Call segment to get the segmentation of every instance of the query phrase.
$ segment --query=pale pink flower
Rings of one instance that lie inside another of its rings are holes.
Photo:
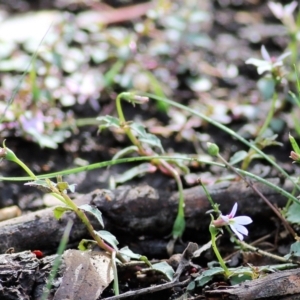
[[[238,205],[239,204],[235,203],[229,215],[223,215],[221,214],[217,220],[213,221],[213,225],[217,227],[220,227],[228,225],[231,229],[237,236],[240,240],[243,240],[243,235],[247,236],[248,235],[248,231],[246,227],[243,225],[247,225],[251,223],[252,223],[252,219],[250,217],[246,216],[241,216],[235,217]]]
[[[263,60],[254,58],[249,58],[246,62],[246,64],[251,64],[256,66],[258,74],[262,74],[265,72],[271,72],[277,68],[281,68],[283,65],[283,61],[286,57],[290,55],[292,53],[288,52],[284,53],[278,57],[271,57],[264,45],[262,45],[261,50],[261,54],[263,58]]]
[[[281,3],[269,2],[268,5],[274,16],[280,20],[287,19],[285,18],[290,18],[294,17],[292,15],[294,11],[298,4],[297,1],[294,1],[284,6]]]

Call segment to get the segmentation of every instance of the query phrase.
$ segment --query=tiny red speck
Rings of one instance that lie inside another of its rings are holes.
[[[32,253],[36,255],[36,257],[40,259],[41,258],[44,256],[43,252],[39,250],[33,250]]]

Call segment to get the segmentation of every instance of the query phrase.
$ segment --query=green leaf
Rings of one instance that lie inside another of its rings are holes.
[[[97,118],[97,120],[101,121],[103,123],[99,125],[99,131],[103,130],[101,129],[112,127],[119,128],[121,127],[120,120],[117,118],[112,116],[106,115],[107,116],[102,116]]]
[[[295,224],[300,224],[300,205],[294,202],[293,202],[291,206],[289,207],[287,212],[286,214],[286,218],[288,222]]]
[[[173,164],[171,165],[176,165],[180,170],[181,171],[185,174],[189,174],[191,172],[186,164],[185,158],[189,157],[190,156],[183,154],[173,153],[170,155],[170,159],[172,156],[176,156],[177,158],[176,160],[170,160],[169,162]],[[181,161],[179,158],[180,157],[184,158]]]
[[[231,278],[230,276],[230,281],[231,285],[235,285],[246,281],[248,280],[252,280],[252,276],[247,274],[244,274],[240,273],[242,274],[237,274],[232,276]]]
[[[201,287],[203,286],[211,280],[212,280],[213,276],[219,274],[223,274],[224,272],[223,268],[219,267],[214,267],[214,268],[206,270],[199,276],[195,279],[195,283],[197,287]],[[189,290],[189,287],[188,288]]]
[[[185,217],[178,214],[175,221],[173,226],[172,233],[173,239],[181,238],[186,226]]]
[[[124,61],[123,59],[119,59],[109,68],[108,72],[105,73],[104,77],[105,83],[105,87],[109,87],[113,85],[116,75],[120,72],[124,65]]]
[[[98,221],[104,229],[103,217],[102,219],[102,214],[99,209],[95,206],[94,206],[87,204],[85,204],[78,207],[86,212],[87,212],[91,213],[94,217],[96,217]]]
[[[56,185],[60,192],[62,192],[68,189],[69,186],[67,182],[58,182]]]
[[[76,185],[78,184],[74,183],[76,184],[68,184],[68,188],[72,194],[73,193],[75,192]]]
[[[124,157],[134,152],[138,152],[138,147],[136,146],[131,146],[124,148],[119,151],[113,156],[112,160],[116,160],[120,158]]]
[[[46,193],[51,193],[52,191],[47,181],[43,179],[39,180],[37,180],[23,184],[25,185],[35,187],[42,191]],[[56,185],[54,182],[50,181],[53,186],[57,186]]]
[[[289,135],[289,139],[291,144],[294,151],[295,152],[298,154],[300,154],[300,149],[297,142],[296,141],[294,137],[290,134]]]
[[[149,267],[153,267],[152,266],[150,262],[146,256],[143,256],[139,254],[134,253],[133,251],[128,248],[128,246],[126,246],[119,250],[119,252],[125,259],[128,258],[128,260],[131,259],[139,260],[145,262]]]
[[[257,83],[258,90],[259,90],[261,94],[265,101],[271,99],[274,93],[275,89],[275,83],[273,79],[264,77],[260,79],[259,79]]]
[[[122,254],[122,256],[126,256],[131,259],[133,259],[140,260],[141,256],[140,254],[137,254],[133,252],[133,251],[128,248],[128,246],[126,246],[122,248],[119,251],[120,254]]]
[[[279,135],[275,134],[274,135],[263,137],[265,138],[258,143],[260,146],[264,148],[270,146],[283,146],[283,144],[277,141],[276,140],[278,136]]]
[[[149,80],[151,85],[151,89],[152,89],[154,94],[158,95],[160,97],[165,97],[165,95],[163,89],[163,88],[160,82],[153,74],[154,73],[144,70],[145,75],[147,76]],[[164,101],[160,100],[162,101],[157,101],[157,108],[162,112],[167,112],[167,111],[170,106],[169,104]]]
[[[97,245],[97,242],[93,240],[83,239],[79,242],[78,249],[82,251],[86,251],[92,249],[93,247]]]
[[[152,265],[152,268],[164,274],[169,280],[170,281],[172,281],[174,273],[175,273],[173,269],[167,262],[163,261]]]
[[[56,141],[54,139],[54,132],[53,135],[45,134],[39,132],[34,128],[28,128],[27,130],[26,128],[26,133],[32,136],[35,141],[39,143],[39,144],[42,148],[45,147],[55,149],[57,149],[58,145]]]
[[[138,176],[144,175],[146,173],[151,173],[155,172],[157,168],[153,165],[150,163],[143,163],[139,165],[130,169],[114,178],[115,182],[120,184],[126,182],[135,177]]]
[[[235,152],[233,156],[230,158],[229,163],[230,165],[234,165],[242,161],[246,158],[248,153],[245,151],[244,150],[240,150],[240,151]]]
[[[72,209],[66,206],[56,206],[53,211],[54,215],[54,217],[58,220],[60,219],[65,212],[69,211],[73,211]]]
[[[233,285],[241,283],[247,280],[252,280],[254,275],[254,269],[250,267],[240,267],[236,268],[233,268],[229,269],[231,274],[229,279],[230,279],[231,284]],[[263,266],[264,269],[259,268],[259,272],[275,272],[271,268]]]
[[[196,287],[195,281],[191,281],[188,285],[187,287],[187,291],[193,291]]]
[[[152,264],[151,263],[146,256],[141,256],[140,259],[140,261],[142,261],[148,265],[150,267],[152,267]]]
[[[102,239],[108,243],[116,250],[118,250],[117,245],[119,244],[115,236],[113,235],[109,232],[104,230],[99,230],[101,231],[93,231],[98,235],[99,235]]]
[[[298,241],[297,241],[291,245],[290,251],[286,256],[285,254],[285,258],[290,259],[292,257],[300,257],[300,242]]]
[[[154,135],[146,132],[145,128],[143,125],[135,123],[131,123],[130,126],[130,127],[137,135],[137,136],[140,141],[140,142],[145,143],[153,147],[156,147],[160,149],[163,154],[164,152],[164,150],[161,143],[160,139],[158,138]]]

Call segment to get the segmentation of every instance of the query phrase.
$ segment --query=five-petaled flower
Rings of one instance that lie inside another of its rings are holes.
[[[292,53],[288,52],[284,53],[278,57],[271,57],[264,45],[262,45],[261,50],[261,54],[263,58],[263,60],[254,58],[249,58],[246,62],[246,64],[251,64],[257,67],[257,71],[260,75],[264,73],[265,72],[271,72],[271,73],[277,70],[283,66],[283,61],[286,57],[290,55]]]
[[[246,227],[243,225],[247,225],[251,223],[252,223],[252,219],[250,217],[246,216],[241,216],[235,217],[238,205],[235,203],[229,215],[220,215],[218,219],[213,221],[212,224],[216,227],[220,227],[224,226],[229,225],[231,229],[237,236],[240,240],[243,240],[243,235],[247,236],[248,235],[248,231]]]

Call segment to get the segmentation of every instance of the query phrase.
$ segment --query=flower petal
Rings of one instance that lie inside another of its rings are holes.
[[[268,62],[271,62],[271,58],[269,54],[264,45],[262,45],[261,48],[261,53],[264,60]]]
[[[272,69],[272,68],[271,64],[270,64],[263,66],[259,66],[257,69],[258,74],[260,75],[264,73],[264,72],[271,71]]]
[[[291,52],[288,52],[284,53],[277,58],[277,62],[281,61],[288,56],[291,55]]]
[[[243,240],[243,235],[238,232],[234,226],[235,225],[230,225],[231,229],[237,236],[240,240]]]
[[[295,1],[291,2],[291,3],[284,6],[284,13],[285,17],[289,16],[290,18],[292,15],[292,14],[297,6],[299,4]]]
[[[269,2],[268,5],[270,9],[276,18],[280,19],[283,17],[284,11],[283,13],[283,8],[282,4],[279,3]]]
[[[238,205],[239,204],[235,203],[229,215],[228,216],[229,218],[233,218],[235,216],[238,206]]]
[[[237,216],[239,217],[235,217],[233,220],[235,221],[235,224],[246,225],[247,225],[253,222],[251,218],[247,216]]]
[[[246,227],[242,225],[238,224],[233,224],[232,227],[233,225],[235,229],[242,234],[247,236],[248,235],[248,231]]]
[[[245,63],[248,64],[252,64],[257,67],[261,66],[262,65],[270,65],[270,62],[267,62],[264,60],[254,58],[250,58],[246,60]]]

